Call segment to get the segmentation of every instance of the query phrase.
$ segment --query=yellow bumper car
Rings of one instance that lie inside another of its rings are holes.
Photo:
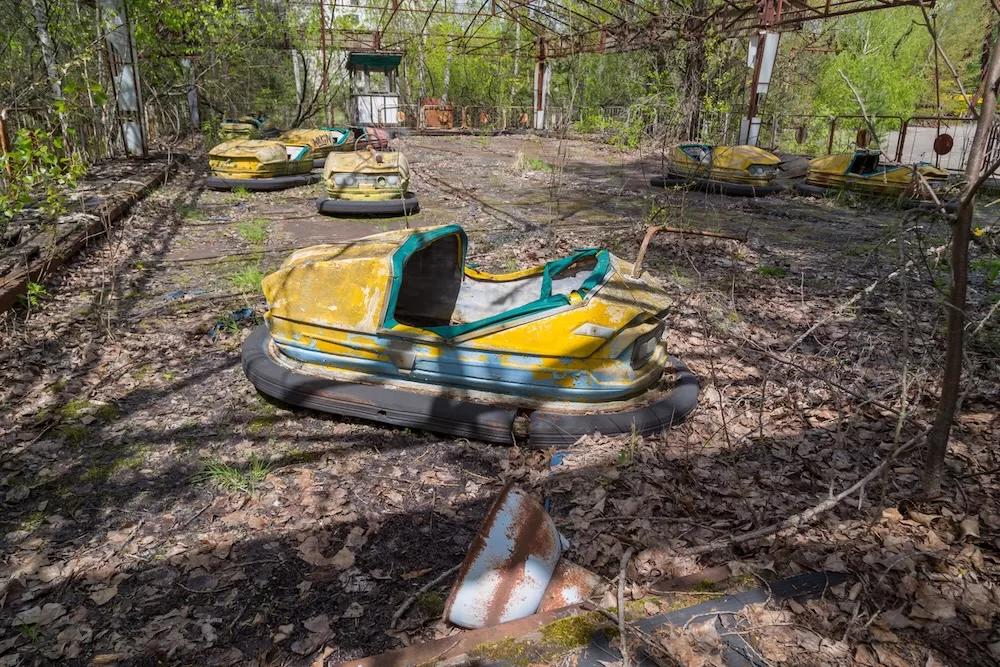
[[[795,182],[795,189],[802,194],[817,196],[830,196],[846,190],[870,196],[897,199],[904,208],[934,208],[934,203],[926,189],[915,174],[912,166],[882,164],[880,151],[858,150],[852,153],[830,155],[810,160],[806,178]],[[945,191],[950,173],[926,163],[919,163],[917,171],[934,191],[947,210],[954,211],[957,207],[957,200],[948,197]]]
[[[651,186],[660,187],[690,183],[707,192],[738,196],[763,196],[782,191],[783,186],[776,181],[781,160],[776,155],[754,146],[714,146],[697,143],[686,143],[675,146],[665,164],[665,175],[651,178]]]
[[[240,188],[252,191],[273,191],[318,182],[321,176],[312,173],[313,161],[309,147],[302,145],[288,145],[274,140],[250,140],[234,139],[215,146],[209,153],[210,177],[206,179],[206,187],[216,190],[230,190]]]
[[[407,190],[410,179],[410,169],[405,155],[398,152],[381,152],[369,149],[355,152],[333,153],[328,155],[323,174],[327,184],[327,195],[318,201],[317,206],[320,213],[343,217],[370,216],[396,216],[411,215],[419,210],[418,198]]]
[[[224,119],[220,127],[219,135],[223,140],[238,139],[263,139],[276,137],[279,133],[272,120],[266,116],[260,115],[246,115],[238,118]]]
[[[351,150],[352,146],[350,139],[351,131],[346,128],[325,127],[317,129],[292,129],[281,134],[277,139],[283,143],[300,146],[304,145],[309,147],[312,155],[314,169],[324,167],[327,155],[335,151]]]
[[[682,419],[697,404],[698,380],[681,362],[668,356],[663,336],[671,298],[646,276],[632,278],[632,265],[602,249],[583,249],[561,259],[517,273],[490,275],[465,266],[467,236],[458,225],[387,232],[349,242],[316,246],[295,252],[262,283],[269,308],[263,324],[242,345],[244,373],[261,392],[291,404],[317,410],[500,443],[512,443],[515,433],[539,447],[570,444],[586,434],[657,433]]]

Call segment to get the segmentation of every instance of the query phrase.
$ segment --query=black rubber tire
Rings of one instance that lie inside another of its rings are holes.
[[[255,329],[242,345],[242,362],[244,373],[261,393],[289,404],[319,411],[503,444],[512,444],[512,430],[518,408],[484,404],[372,385],[342,382],[296,372],[277,363],[268,351],[269,332],[265,324]],[[683,420],[697,404],[698,379],[681,361],[671,357],[678,379],[674,390],[667,396],[652,404],[617,413],[567,415],[537,411],[530,415],[529,446],[535,448],[572,445],[582,436],[599,432],[605,435],[629,434],[633,431],[642,435],[657,433]]]
[[[512,429],[517,409],[469,402],[445,397],[415,393],[373,385],[340,382],[326,378],[297,373],[275,362],[267,350],[270,335],[265,324],[254,330],[242,345],[242,362],[244,373],[260,392],[289,404],[319,411],[452,435],[506,445],[513,444]]]
[[[904,199],[900,204],[902,208],[911,209],[939,210],[933,201],[925,200]],[[958,199],[952,199],[942,203],[946,213],[957,213],[958,205]]]
[[[327,157],[323,157],[319,158],[313,158],[313,169],[320,169],[324,168],[326,161]]]
[[[793,186],[795,190],[801,194],[818,197],[833,197],[842,192],[850,192],[857,195],[878,200],[880,195],[849,190],[843,190],[812,185],[807,183],[803,179],[794,181]],[[937,210],[934,202],[929,200],[909,199],[898,200],[898,198],[880,197],[887,202],[898,203],[899,206],[905,209],[914,209]],[[943,203],[946,213],[953,213],[957,211],[958,205],[957,199],[952,199]]]
[[[784,185],[778,184],[767,186],[757,186],[732,183],[708,179],[686,177],[668,173],[663,176],[653,177],[649,183],[655,187],[665,187],[690,183],[699,189],[712,194],[721,194],[729,196],[752,197],[760,197],[778,193],[784,189]]]
[[[657,187],[662,188],[679,185],[682,185],[689,182],[688,179],[671,175],[667,175],[663,176],[655,176],[650,179],[650,185],[653,187]]]
[[[269,178],[229,179],[217,176],[211,176],[205,179],[206,187],[213,190],[228,191],[243,188],[249,191],[276,191],[306,185],[314,184],[322,179],[321,174],[307,173]]]
[[[653,403],[630,410],[615,413],[609,412],[579,415],[575,414],[561,414],[539,411],[533,412],[530,417],[529,438],[531,447],[543,447],[573,445],[580,437],[598,432],[605,435],[627,434],[634,432],[640,435],[656,434],[681,421],[696,407],[699,389],[699,379],[681,360],[671,356],[670,360],[677,375],[677,381],[673,390],[669,395]]]
[[[834,188],[829,188],[821,186],[817,186],[806,183],[804,179],[801,179],[793,181],[793,187],[796,192],[804,195],[818,197],[829,197],[837,195],[840,191]]]
[[[411,193],[407,193],[405,197],[400,199],[380,200],[348,200],[331,198],[326,196],[320,198],[317,202],[317,209],[321,214],[339,217],[397,217],[411,215],[419,212],[419,205],[417,197]]]

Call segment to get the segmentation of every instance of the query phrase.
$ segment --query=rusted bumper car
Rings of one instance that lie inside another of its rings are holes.
[[[318,211],[323,214],[340,217],[397,216],[411,215],[419,211],[419,203],[416,196],[408,191],[410,171],[406,157],[403,153],[377,151],[370,147],[365,150],[341,153],[331,153],[327,158],[324,173],[328,193],[317,202]]]
[[[452,225],[384,233],[349,242],[316,246],[297,251],[262,282],[269,308],[264,325],[253,332],[243,346],[244,373],[261,392],[286,402],[316,410],[500,443],[526,438],[532,446],[568,445],[587,434],[655,434],[682,420],[697,404],[698,379],[679,361],[668,356],[663,336],[671,298],[647,276],[632,278],[632,265],[602,249],[588,249],[525,271],[493,276],[464,265],[468,241],[460,226]]]
[[[714,146],[697,143],[686,143],[675,146],[665,164],[665,175],[651,178],[650,184],[655,187],[690,184],[707,192],[735,196],[759,197],[780,192],[784,187],[776,181],[781,160],[774,154],[753,146]]]
[[[234,139],[215,146],[209,153],[209,166],[211,174],[205,181],[206,187],[216,190],[231,190],[242,188],[251,191],[275,191],[318,182],[321,175],[312,173],[313,161],[309,147],[304,145],[288,145],[274,140],[250,140]]]
[[[807,175],[794,183],[795,190],[802,194],[820,197],[834,196],[845,191],[878,198],[896,200],[902,208],[925,208],[932,209],[937,207],[927,189],[932,190],[947,212],[957,211],[957,200],[946,193],[950,173],[926,163],[919,163],[916,167],[899,164],[885,164],[881,162],[881,153],[876,150],[858,150],[851,153],[830,155],[810,160]]]

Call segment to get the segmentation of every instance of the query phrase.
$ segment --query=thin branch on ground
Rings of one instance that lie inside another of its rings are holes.
[[[456,565],[447,570],[431,581],[426,584],[405,600],[394,613],[391,619],[390,628],[394,629],[402,616],[417,599],[421,595],[429,591],[459,569],[461,565]]]
[[[622,663],[623,667],[630,667],[630,661],[626,628],[624,598],[625,585],[627,580],[626,571],[629,563],[634,552],[634,547],[629,547],[621,556],[617,598],[618,604],[618,625],[621,643]]]
[[[778,523],[749,533],[745,533],[691,548],[672,551],[672,555],[692,556],[710,553],[766,537],[782,531],[806,525],[820,515],[828,511],[863,488],[874,479],[882,474],[897,457],[920,442],[927,434],[926,430],[918,434],[902,445],[889,453],[885,460],[861,479],[840,493],[804,511],[791,516]]]

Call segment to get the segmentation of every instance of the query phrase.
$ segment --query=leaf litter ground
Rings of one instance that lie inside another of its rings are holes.
[[[527,267],[584,246],[601,246],[631,260],[649,223],[749,234],[749,243],[668,235],[653,240],[646,266],[677,298],[669,320],[671,349],[704,379],[699,408],[685,424],[659,437],[586,437],[554,466],[549,452],[493,446],[285,408],[257,395],[240,370],[239,345],[266,307],[256,285],[292,248],[402,227],[405,221],[341,222],[314,214],[319,186],[266,195],[204,192],[201,167],[188,166],[53,279],[39,308],[5,316],[2,338],[0,497],[3,501],[0,573],[0,664],[329,664],[456,632],[437,621],[449,581],[420,596],[393,630],[392,613],[425,584],[460,561],[496,490],[510,480],[549,500],[554,519],[574,545],[568,557],[613,579],[624,549],[635,547],[628,594],[652,614],[668,603],[648,597],[651,583],[724,564],[751,584],[818,568],[848,573],[849,581],[815,602],[747,611],[746,635],[773,664],[994,664],[1000,652],[994,621],[999,607],[997,465],[1000,326],[992,319],[971,338],[962,414],[955,428],[944,499],[916,501],[920,452],[903,454],[884,477],[804,529],[694,557],[686,549],[773,524],[849,487],[930,422],[942,349],[941,286],[946,274],[932,262],[947,233],[944,225],[853,202],[787,198],[740,200],[646,187],[657,160],[583,142],[514,138],[419,138],[405,140],[423,210],[410,224],[461,223],[471,233],[471,261],[494,271]],[[663,643],[687,664],[713,664],[711,642],[676,637]],[[998,296],[988,275],[973,275],[970,320],[979,323]]]

